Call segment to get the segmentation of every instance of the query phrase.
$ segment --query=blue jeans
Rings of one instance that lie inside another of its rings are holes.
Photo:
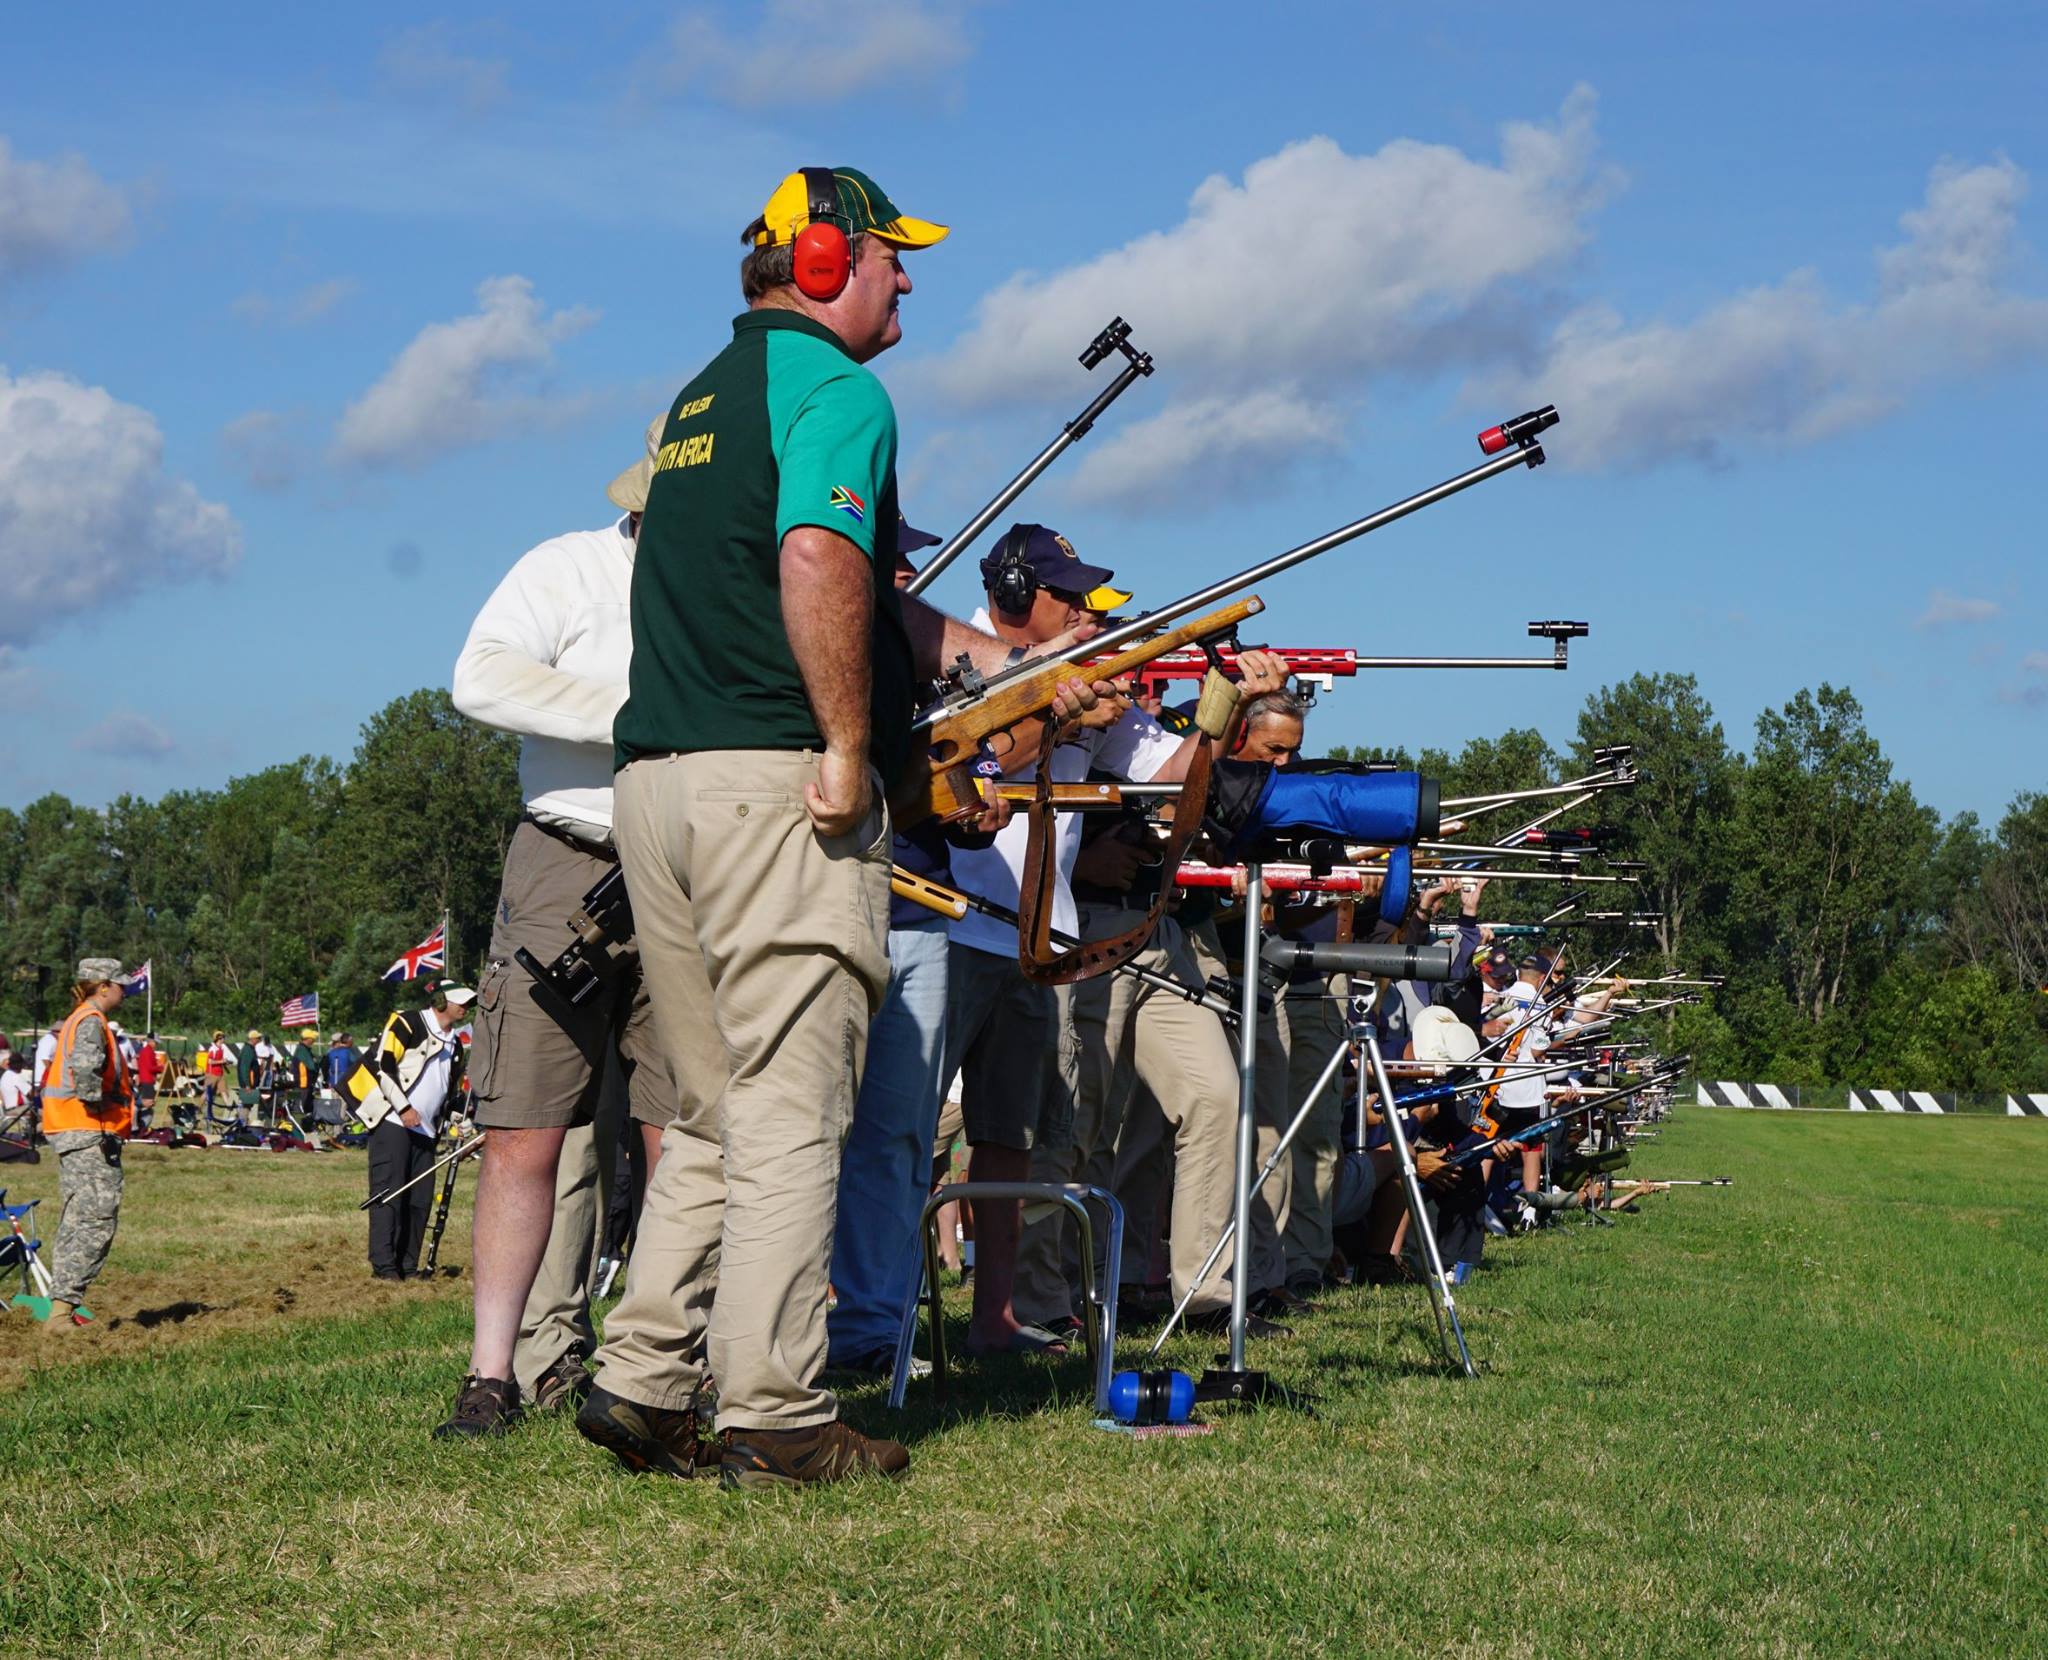
[[[828,1317],[828,1364],[848,1364],[894,1343],[915,1269],[914,1246],[918,1217],[929,1191],[933,1147],[944,1081],[940,1075],[947,1004],[948,933],[944,919],[934,916],[930,922],[888,931],[890,975],[886,994],[870,1028],[865,1069],[842,1156],[831,1272],[837,1304]]]

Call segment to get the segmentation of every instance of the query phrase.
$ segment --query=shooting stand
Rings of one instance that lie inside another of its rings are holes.
[[[1147,1358],[1155,1358],[1231,1240],[1248,1241],[1251,1198],[1280,1164],[1323,1093],[1340,1074],[1347,1054],[1357,1054],[1361,1079],[1377,1092],[1401,1169],[1413,1228],[1421,1247],[1444,1357],[1467,1377],[1476,1376],[1441,1259],[1434,1230],[1379,1046],[1372,1014],[1378,991],[1371,985],[1352,996],[1347,1044],[1338,1049],[1282,1134],[1263,1168],[1253,1171],[1256,1142],[1256,1054],[1264,869],[1254,862],[1247,869],[1244,973],[1238,1026],[1240,1091],[1237,1143],[1235,1213],[1154,1342]],[[1197,1400],[1251,1404],[1270,1393],[1266,1376],[1243,1365],[1248,1293],[1247,1249],[1239,1248],[1232,1274],[1229,1349],[1197,1384]],[[1294,884],[1295,891],[1319,891],[1317,878]]]
[[[1094,1410],[1099,1416],[1110,1413],[1109,1388],[1113,1370],[1124,1218],[1122,1206],[1113,1193],[1094,1185],[1035,1182],[967,1182],[942,1186],[926,1200],[913,1245],[920,1267],[912,1277],[900,1324],[888,1406],[899,1411],[905,1403],[920,1302],[927,1304],[934,1397],[944,1400],[947,1374],[937,1218],[945,1206],[957,1200],[1026,1200],[1063,1206],[1075,1220],[1090,1313],[1083,1326],[1094,1383]],[[1105,1216],[1105,1251],[1098,1257],[1089,1201],[1100,1204]]]

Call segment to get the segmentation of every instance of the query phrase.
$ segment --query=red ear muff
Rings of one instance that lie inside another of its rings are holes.
[[[798,232],[792,245],[794,282],[799,291],[811,299],[823,302],[835,299],[844,289],[850,277],[851,251],[848,237],[838,226],[827,223],[811,223]]]

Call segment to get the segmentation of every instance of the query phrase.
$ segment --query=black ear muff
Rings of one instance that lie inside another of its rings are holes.
[[[1025,560],[1031,534],[1038,526],[1019,524],[1009,530],[983,567],[993,608],[1007,615],[1021,615],[1030,612],[1039,588],[1038,574]]]
[[[824,303],[837,298],[850,278],[852,259],[850,242],[844,228],[845,216],[840,207],[836,179],[831,169],[802,168],[808,198],[807,223],[793,240],[793,281],[804,296]]]

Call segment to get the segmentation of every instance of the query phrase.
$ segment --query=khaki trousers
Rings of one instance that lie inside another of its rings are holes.
[[[1085,1312],[1085,1302],[1077,1302],[1078,1269],[1069,1269],[1066,1257],[1078,1258],[1078,1238],[1064,1205],[1025,1206],[1013,1290],[1013,1308],[1021,1323],[1035,1325]],[[1057,986],[1054,1041],[1041,1072],[1037,1131],[1031,1150],[1030,1181],[1065,1183],[1076,1180],[1078,1149],[1075,1134],[1080,1058],[1073,1016],[1073,986]]]
[[[1305,1122],[1291,1147],[1292,1189],[1283,1240],[1289,1280],[1321,1276],[1333,1253],[1332,1224],[1341,1150],[1345,1081],[1340,1071]],[[1286,999],[1289,1019],[1288,1118],[1299,1109],[1333,1054],[1344,1046],[1348,1033],[1343,1011],[1349,977],[1335,973],[1300,990],[1316,994]]]
[[[1170,1216],[1170,1283],[1176,1299],[1185,1294],[1197,1271],[1234,1212],[1236,1065],[1225,1028],[1214,1013],[1125,975],[1104,975],[1075,986],[1075,1022],[1081,1050],[1080,1104],[1076,1117],[1079,1178],[1125,1194],[1127,1174],[1134,1175],[1164,1143],[1171,1142],[1174,1184]],[[1173,919],[1164,917],[1136,963],[1194,988],[1206,980],[1188,936]],[[1269,1207],[1255,1203],[1252,1220],[1253,1290],[1267,1288],[1256,1276],[1261,1265],[1282,1264],[1275,1219]],[[1203,1313],[1226,1305],[1237,1252],[1233,1241],[1197,1290],[1191,1308]],[[1141,912],[1086,904],[1081,909],[1081,933],[1092,940],[1122,931],[1138,922]],[[1143,1098],[1133,1094],[1134,1080],[1148,1086]]]
[[[622,1300],[610,1317],[599,1359],[604,1387],[637,1403],[676,1411],[690,1405],[708,1370],[718,1379],[718,1428],[798,1428],[836,1418],[837,1399],[817,1382],[826,1354],[826,1302],[840,1152],[851,1117],[870,1021],[887,987],[888,819],[878,793],[867,822],[851,835],[823,838],[810,827],[802,792],[818,773],[814,754],[754,750],[704,752],[637,759],[615,776],[615,836],[632,900],[644,975],[681,1099],[648,1189]]]
[[[1255,1135],[1252,1177],[1256,1177],[1279,1146],[1279,1136],[1291,1116],[1289,1068],[1289,1012],[1283,998],[1275,996],[1271,1013],[1260,1011],[1255,1062]],[[1254,1232],[1250,1289],[1254,1294],[1285,1287],[1288,1266],[1283,1242],[1292,1208],[1293,1170],[1291,1158],[1283,1159],[1253,1199]],[[1206,977],[1229,974],[1217,923],[1209,922],[1191,932],[1199,967]],[[1230,922],[1233,949],[1242,949],[1242,920]],[[1233,1105],[1236,1093],[1236,1039],[1231,1035]],[[1257,1225],[1262,1211],[1271,1221],[1270,1231]]]

